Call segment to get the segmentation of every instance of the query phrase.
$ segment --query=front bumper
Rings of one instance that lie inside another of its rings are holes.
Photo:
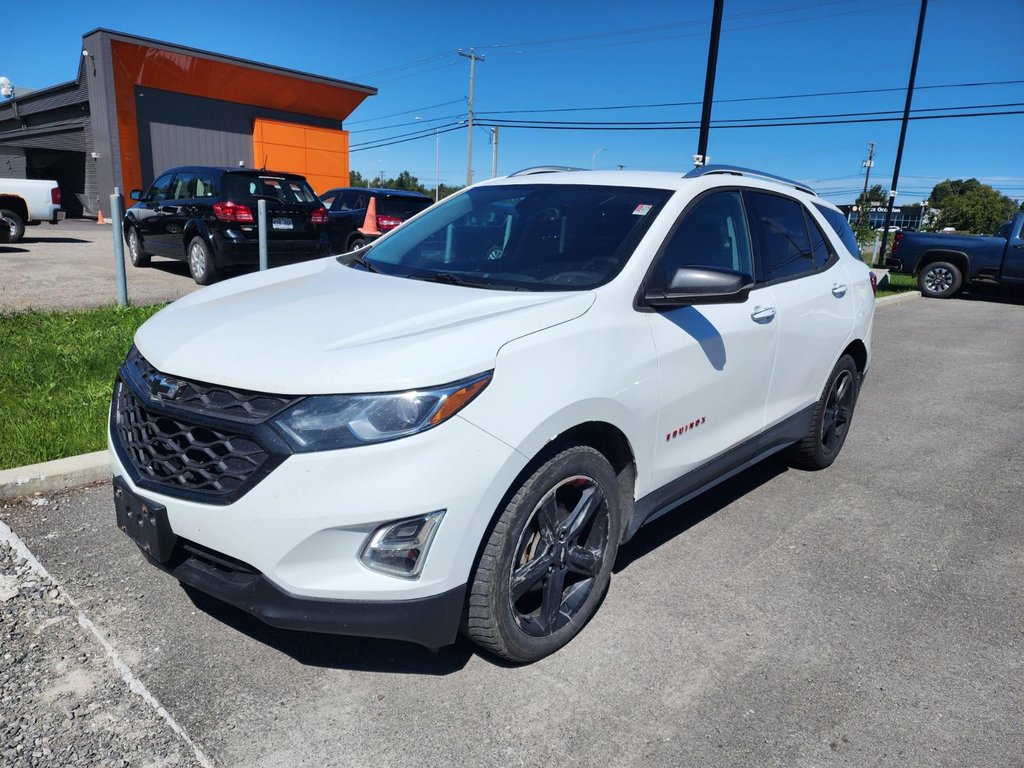
[[[270,624],[297,629],[403,639],[436,648],[454,640],[466,586],[482,540],[501,499],[527,461],[523,455],[458,416],[434,429],[396,441],[334,451],[291,455],[240,498],[225,506],[180,498],[148,488],[139,488],[111,443],[114,473],[132,492],[166,508],[168,524],[183,548],[162,567],[181,581],[236,606]],[[396,578],[367,568],[358,558],[365,541],[381,524],[439,509],[446,511],[416,579]],[[221,573],[207,561],[211,558],[241,563],[237,573]]]
[[[147,560],[173,576],[181,583],[237,608],[272,626],[288,629],[413,642],[429,648],[439,648],[455,641],[467,588],[465,584],[437,595],[417,599],[386,601],[357,601],[308,598],[292,595],[277,587],[262,574],[240,563],[187,541],[180,540],[167,563],[161,563],[146,553]]]

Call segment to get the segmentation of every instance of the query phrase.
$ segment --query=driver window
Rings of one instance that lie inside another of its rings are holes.
[[[147,201],[158,201],[167,199],[173,176],[173,173],[166,173],[155,181],[148,190],[146,197]]]
[[[753,274],[749,233],[742,199],[739,191],[725,191],[706,196],[688,211],[666,245],[652,277],[652,287],[667,287],[678,268],[685,267],[707,267],[732,270],[748,275]]]

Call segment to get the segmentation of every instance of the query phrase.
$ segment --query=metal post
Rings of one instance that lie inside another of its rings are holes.
[[[439,175],[439,129],[435,128],[435,191],[434,200],[436,203],[439,199],[439,188],[440,184]]]
[[[484,61],[486,57],[477,55],[471,47],[468,54],[459,49],[458,54],[459,55],[470,59],[470,78],[468,100],[468,120],[467,143],[467,167],[466,186],[472,185],[472,147],[473,141],[474,107],[475,69],[475,61]]]
[[[909,79],[904,112],[887,206],[883,229],[881,245],[878,258],[884,260],[887,245],[892,212],[897,191],[903,151],[911,108],[919,56],[927,7],[927,0],[921,0],[918,26]]]
[[[724,0],[715,0],[713,15],[706,73],[706,78],[698,145],[697,153],[694,157],[694,163],[698,166],[707,164],[707,148],[717,63],[717,59],[722,19]]]
[[[258,213],[258,237],[259,259],[259,267],[260,271],[264,271],[268,269],[267,217],[267,202],[264,198],[257,201]]]
[[[115,187],[114,194],[110,194],[112,232],[114,241],[114,256],[117,285],[117,303],[120,308],[128,306],[124,252],[123,227],[123,206],[120,191]]]
[[[492,128],[492,174],[491,178],[497,178],[498,156],[498,150],[499,128],[496,126]]]

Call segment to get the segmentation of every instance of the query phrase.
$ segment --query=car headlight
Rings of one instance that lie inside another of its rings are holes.
[[[459,411],[475,398],[491,381],[492,371],[475,377],[439,387],[394,393],[359,395],[321,395],[307,397],[276,418],[273,423],[282,431],[295,451],[306,452],[336,449],[387,441],[411,435],[441,424]]]

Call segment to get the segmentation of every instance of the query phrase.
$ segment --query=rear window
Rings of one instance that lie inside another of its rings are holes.
[[[860,249],[855,236],[845,218],[841,213],[817,204],[814,205],[838,235],[852,256],[862,261]]]
[[[224,178],[224,196],[233,200],[257,199],[262,198],[283,203],[310,203],[318,201],[316,194],[304,179],[291,177],[281,177],[268,175],[226,174]]]
[[[409,218],[425,209],[431,205],[433,201],[429,199],[424,199],[401,196],[384,196],[378,200],[378,212],[386,215],[390,215],[405,219]]]

